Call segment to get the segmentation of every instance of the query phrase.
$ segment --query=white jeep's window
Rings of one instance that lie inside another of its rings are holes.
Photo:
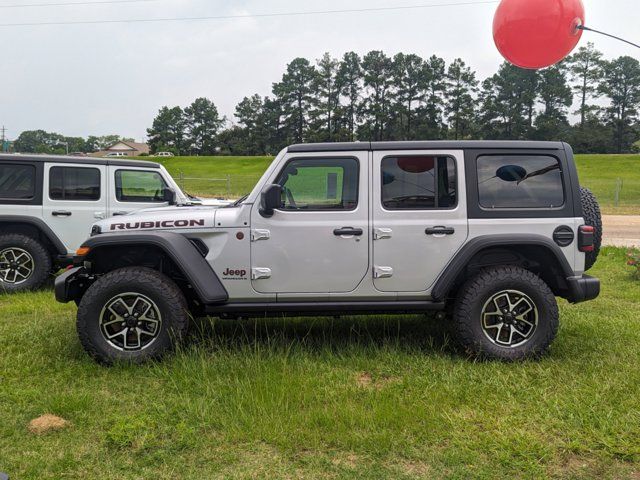
[[[281,173],[277,183],[283,187],[282,198],[282,209],[295,211],[310,210],[351,210],[356,208],[358,200],[359,165],[357,160],[352,158],[312,158],[307,159],[296,159],[289,162]]]
[[[555,157],[544,155],[485,155],[478,158],[477,162],[479,201],[481,206],[488,209],[503,208],[555,208],[563,206],[565,197],[562,178],[561,165]]]
[[[79,201],[95,201],[100,199],[100,170],[93,168],[71,167],[51,167],[49,175],[49,195],[52,200]]]
[[[115,174],[116,197],[119,202],[164,202],[164,193],[167,186],[163,178],[159,173],[150,171],[124,170],[118,170]]]
[[[35,181],[36,171],[34,166],[28,165],[2,164],[0,167],[0,199],[27,200],[32,199],[35,195]]]
[[[414,210],[445,209],[454,208],[457,204],[457,178],[455,162],[453,158],[432,156],[409,155],[405,156],[384,157],[381,164],[382,182],[382,203],[385,208],[391,210]]]

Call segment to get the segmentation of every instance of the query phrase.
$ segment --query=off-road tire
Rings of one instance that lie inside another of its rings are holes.
[[[593,267],[598,257],[602,243],[603,229],[601,211],[598,202],[594,194],[587,188],[581,187],[580,191],[583,214],[585,224],[594,227],[594,251],[585,253],[585,271]]]
[[[517,361],[540,357],[546,352],[557,334],[559,323],[559,314],[556,298],[547,285],[540,277],[525,269],[513,266],[487,268],[470,279],[459,290],[454,310],[453,319],[457,341],[466,353],[473,357],[509,361]],[[506,347],[495,344],[485,335],[482,324],[482,309],[492,297],[500,292],[514,290],[524,293],[534,303],[538,313],[538,325],[528,341],[521,346]]]
[[[151,269],[139,267],[127,267],[107,273],[95,282],[87,291],[80,302],[77,314],[77,326],[80,342],[88,354],[101,364],[109,365],[118,362],[142,363],[160,358],[172,350],[185,336],[188,329],[189,320],[187,303],[182,292],[172,280],[160,272]],[[113,298],[126,293],[142,294],[156,304],[161,316],[161,325],[155,340],[144,350],[120,350],[109,343],[103,334],[100,324],[101,312]]]
[[[39,288],[46,282],[50,275],[52,268],[52,260],[51,256],[45,247],[37,240],[25,235],[19,234],[7,234],[0,236],[0,252],[13,248],[22,250],[26,252],[31,256],[33,265],[32,272],[27,279],[18,283],[12,283],[4,281],[0,279],[0,291],[7,292],[15,292],[33,290]]]

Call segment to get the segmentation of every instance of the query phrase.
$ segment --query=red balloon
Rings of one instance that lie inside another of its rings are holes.
[[[582,31],[576,27],[585,24],[585,12],[582,0],[501,0],[495,15],[493,25],[493,35],[496,46],[507,61],[521,68],[536,69],[547,67],[564,59],[576,46],[582,35]]]

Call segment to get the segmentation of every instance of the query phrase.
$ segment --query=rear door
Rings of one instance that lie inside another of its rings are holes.
[[[468,234],[464,180],[463,151],[376,151],[373,155],[373,234],[374,284],[377,290],[388,292],[428,292],[447,264],[464,243]]]
[[[78,164],[45,164],[44,185],[45,193],[43,201],[43,216],[45,220],[65,246],[69,252],[73,252],[89,237],[91,225],[101,219],[105,218],[107,210],[107,187],[106,166],[98,165],[82,166]]]
[[[163,200],[167,185],[159,169],[149,169],[133,167],[110,165],[109,170],[109,176],[111,184],[109,199],[109,216],[125,215],[134,211],[146,208],[168,206],[168,203]]]

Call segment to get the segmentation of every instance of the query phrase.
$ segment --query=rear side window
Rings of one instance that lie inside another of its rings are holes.
[[[381,165],[382,175],[382,201],[384,208],[391,210],[421,210],[454,208],[457,204],[457,177],[455,161],[450,157],[422,156],[398,156],[384,158]]]
[[[563,206],[565,197],[562,178],[561,166],[558,160],[554,157],[543,155],[487,155],[478,157],[477,164],[479,188],[479,201],[481,206],[486,209],[507,208],[557,208]]]
[[[21,200],[28,200],[34,198],[35,194],[35,184],[36,170],[34,166],[30,165],[2,164],[0,167],[0,199]]]
[[[101,196],[100,187],[100,170],[93,168],[69,167],[51,167],[49,175],[49,195],[52,200],[81,201],[92,201],[99,200]]]
[[[164,202],[164,192],[166,188],[166,183],[160,174],[156,172],[132,170],[118,170],[115,174],[116,196],[117,200],[121,202]]]

